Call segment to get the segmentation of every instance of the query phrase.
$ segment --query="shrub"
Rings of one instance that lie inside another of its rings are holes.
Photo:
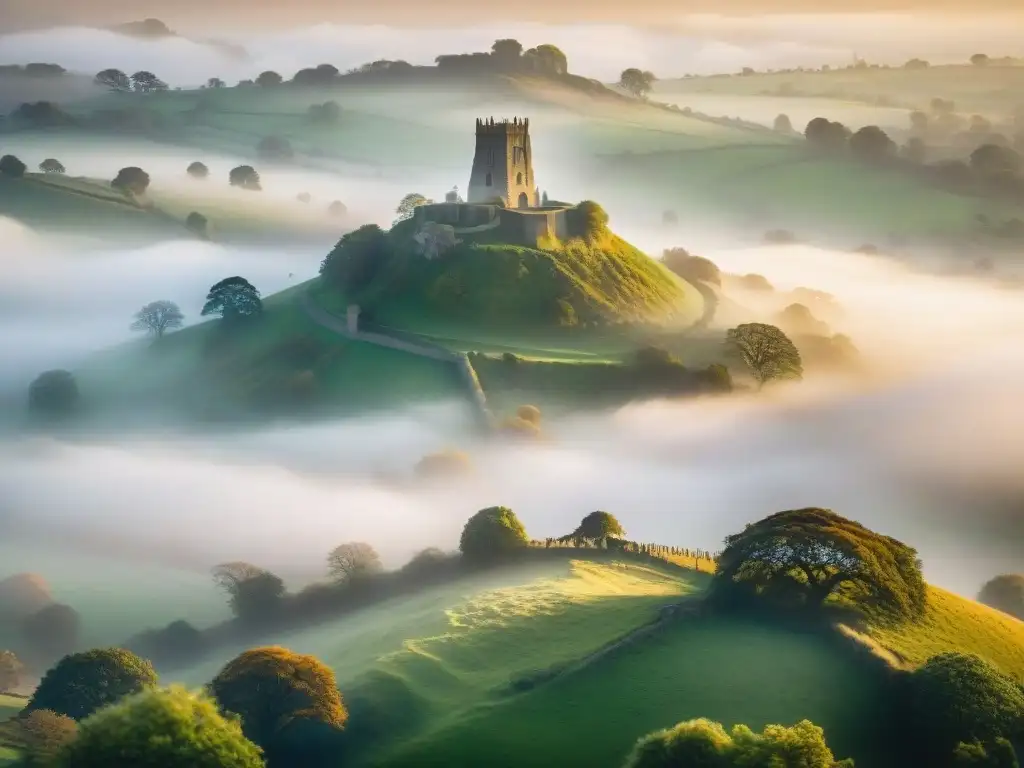
[[[225,718],[207,697],[189,692],[182,688],[173,688],[141,692],[97,713],[81,724],[77,738],[58,752],[56,765],[62,768],[109,768],[122,765],[145,766],[164,768],[258,768],[264,765],[259,748],[244,737],[237,719]]]
[[[71,415],[78,407],[80,395],[75,378],[69,371],[59,369],[43,372],[29,385],[28,404],[30,412],[36,415],[50,417],[65,417]]]
[[[26,165],[18,158],[12,155],[5,155],[0,158],[0,175],[7,176],[13,178],[19,178],[23,177],[27,169]]]
[[[35,710],[13,720],[13,730],[22,747],[23,757],[21,765],[25,768],[41,768],[54,765],[54,758],[63,747],[73,741],[77,737],[78,726],[75,720],[49,710]]]
[[[206,179],[209,175],[209,168],[204,163],[197,161],[193,161],[187,168],[187,172],[190,177],[197,179]]]
[[[115,178],[111,183],[111,187],[136,195],[141,195],[145,193],[150,183],[150,177],[145,171],[137,167],[125,167],[120,170]]]
[[[1024,734],[1024,691],[1019,684],[979,657],[960,653],[945,653],[931,658],[909,676],[909,719],[920,742],[932,749],[936,759],[947,756],[961,742],[989,742],[998,738],[1018,738]]]
[[[480,562],[499,560],[525,548],[529,541],[525,529],[513,511],[505,507],[496,506],[478,511],[466,524],[460,537],[460,550],[467,559]]]
[[[53,603],[32,614],[25,619],[22,627],[24,636],[35,656],[49,662],[71,652],[77,644],[80,624],[80,619],[76,611],[69,606]]]
[[[117,700],[156,684],[157,676],[151,663],[124,649],[106,648],[67,655],[45,673],[28,704],[26,711],[45,709],[80,720]]]
[[[313,656],[298,654],[281,647],[261,647],[246,651],[227,664],[212,681],[209,688],[222,710],[238,715],[242,722],[243,733],[250,739],[269,751],[282,748],[285,731],[303,723],[319,725],[340,732],[349,716],[337,687],[333,671]]]
[[[11,691],[17,688],[21,682],[24,668],[17,656],[12,651],[6,650],[0,650],[0,693]]]
[[[993,578],[984,585],[979,594],[978,600],[983,603],[1024,621],[1024,574],[1005,574]]]
[[[63,174],[66,172],[64,165],[54,158],[47,158],[40,163],[38,167],[40,171],[44,173]]]

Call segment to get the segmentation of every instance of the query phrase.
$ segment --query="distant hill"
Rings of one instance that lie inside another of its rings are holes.
[[[159,40],[169,38],[182,38],[195,43],[212,47],[225,54],[238,59],[247,59],[248,54],[244,47],[237,45],[214,40],[196,39],[187,38],[174,31],[164,22],[155,18],[148,18],[143,20],[121,23],[108,27],[109,30],[122,35],[138,38]]]

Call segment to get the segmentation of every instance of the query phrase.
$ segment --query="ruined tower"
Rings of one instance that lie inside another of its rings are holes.
[[[526,208],[539,206],[538,194],[534,177],[528,119],[496,120],[490,119],[476,121],[476,148],[468,191],[468,203],[488,203],[500,198],[508,208]]]

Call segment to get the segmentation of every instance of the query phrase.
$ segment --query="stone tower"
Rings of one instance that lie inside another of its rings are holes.
[[[489,203],[500,197],[508,208],[528,208],[540,205],[534,177],[528,119],[498,120],[491,119],[476,121],[476,148],[468,191],[468,203]]]

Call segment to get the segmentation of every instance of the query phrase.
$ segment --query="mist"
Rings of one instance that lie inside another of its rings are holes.
[[[633,539],[715,550],[727,534],[773,511],[804,506],[826,506],[919,548],[929,580],[970,596],[991,575],[1022,568],[1024,412],[1018,406],[1024,371],[1018,350],[1024,319],[1018,294],[980,280],[922,275],[887,258],[798,246],[743,248],[718,245],[699,251],[731,273],[761,272],[777,287],[768,297],[736,293],[729,298],[765,320],[788,303],[787,291],[800,286],[832,292],[841,308],[831,330],[851,335],[872,370],[867,381],[818,377],[756,395],[660,401],[548,420],[545,445],[506,444],[478,437],[458,402],[305,424],[275,422],[259,429],[199,429],[170,425],[154,430],[95,431],[68,437],[27,434],[10,427],[0,435],[0,555],[8,570],[40,571],[61,594],[84,601],[101,595],[105,610],[146,603],[141,595],[119,597],[111,576],[156,585],[169,621],[184,615],[202,622],[225,610],[205,574],[218,561],[245,559],[277,571],[295,588],[323,576],[325,553],[342,540],[369,540],[392,567],[426,546],[454,549],[464,520],[483,506],[512,506],[535,538],[562,535],[594,508],[620,516]],[[7,259],[0,291],[0,390],[11,409],[23,407],[25,386],[41,369],[74,366],[91,351],[124,342],[134,310],[158,297],[175,300],[194,323],[209,285],[228,274],[243,274],[267,295],[314,275],[323,251],[228,246],[181,240],[136,249],[43,234],[0,219]],[[465,479],[434,486],[414,480],[413,466],[426,453],[457,447],[471,455],[476,470]],[[669,244],[648,231],[652,252]],[[97,615],[82,611],[97,633]]]
[[[54,61],[69,69],[90,75],[106,67],[153,71],[174,86],[199,85],[212,76],[235,82],[270,68],[287,76],[304,67],[328,61],[343,70],[377,59],[403,59],[415,64],[431,64],[439,54],[487,50],[496,38],[515,37],[528,46],[548,42],[566,51],[572,72],[613,82],[625,67],[651,69],[662,78],[736,71],[748,65],[757,69],[849,64],[855,55],[880,63],[901,64],[912,56],[922,56],[936,63],[964,61],[980,49],[995,55],[1018,55],[1024,52],[1019,37],[1020,15],[996,14],[961,17],[914,14],[790,14],[738,17],[681,14],[667,17],[657,29],[617,24],[552,25],[512,23],[428,29],[395,26],[322,24],[273,32],[210,28],[206,23],[178,28],[183,37],[158,40],[136,39],[97,29],[68,27],[0,36],[0,62]],[[237,59],[199,41],[213,38],[245,46],[249,58]]]

